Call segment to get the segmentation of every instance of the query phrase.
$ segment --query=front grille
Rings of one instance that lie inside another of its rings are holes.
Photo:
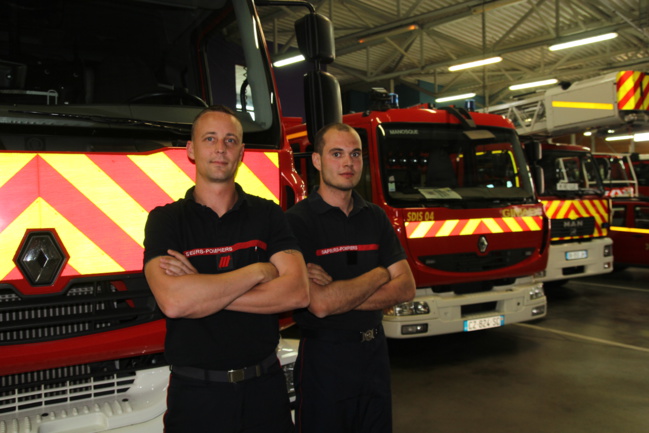
[[[513,249],[492,251],[484,255],[480,255],[476,253],[461,253],[457,254],[421,256],[419,260],[427,266],[434,269],[449,272],[467,273],[468,272],[480,272],[499,269],[509,267],[518,264],[531,256],[534,252],[534,248],[524,248],[520,249]]]
[[[163,353],[109,361],[50,369],[4,376],[0,376],[0,414],[16,412],[36,408],[42,408],[46,413],[48,407],[56,404],[88,401],[107,396],[114,396],[126,393],[134,382],[136,371],[165,365]]]
[[[477,304],[465,305],[461,306],[461,313],[462,317],[464,317],[475,314],[490,312],[496,312],[497,304],[496,300],[491,302],[481,303]]]
[[[585,218],[569,219],[551,219],[551,237],[554,238],[573,237],[582,236],[592,236],[595,229],[595,217],[583,217]]]
[[[458,283],[446,285],[438,285],[432,286],[432,290],[436,293],[447,293],[452,292],[457,295],[461,295],[487,292],[492,291],[494,287],[501,286],[506,286],[514,284],[516,279],[514,278],[503,278],[505,279],[476,281],[467,283]]]
[[[128,276],[119,281],[78,279],[61,293],[53,295],[24,297],[10,287],[0,287],[0,345],[31,343],[79,336],[141,324],[163,318],[142,275]]]

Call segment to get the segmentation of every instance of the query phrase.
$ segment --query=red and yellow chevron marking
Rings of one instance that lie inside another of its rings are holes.
[[[595,199],[593,200],[553,200],[543,201],[544,208],[547,216],[551,219],[574,219],[586,217],[594,217],[595,221],[595,228],[592,237],[599,237],[607,235],[607,229],[602,226],[609,221],[609,201],[606,199]],[[579,236],[582,237],[591,237],[589,236]]]
[[[0,280],[21,280],[22,276],[13,261],[27,229],[55,228],[70,258],[62,272],[63,276],[112,273],[141,270],[144,227],[149,211],[155,207],[181,198],[194,181],[194,167],[183,148],[171,148],[146,154],[14,153],[0,153]],[[236,180],[248,192],[279,203],[280,187],[278,154],[274,152],[246,151],[243,162],[238,170]]]
[[[472,219],[461,219],[430,221],[412,222],[405,222],[406,233],[407,239],[413,239],[435,237],[462,236],[471,235],[508,233],[530,231],[540,231],[542,228],[542,216],[531,216],[527,217],[482,218]]]
[[[617,97],[619,110],[649,110],[649,75],[642,72],[632,71],[622,71],[617,74]]]

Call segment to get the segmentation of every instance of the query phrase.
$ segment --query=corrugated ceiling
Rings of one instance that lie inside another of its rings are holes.
[[[390,89],[399,84],[405,84],[434,97],[475,91],[489,105],[505,102],[520,93],[508,91],[508,85],[549,78],[572,82],[619,70],[649,70],[649,0],[495,0],[491,1],[413,0],[312,0],[315,9],[332,21],[335,31],[337,58],[326,69],[337,77],[343,90],[352,88],[365,89],[380,86]],[[267,6],[259,9],[267,40],[278,41],[283,48],[296,47],[293,23],[308,9],[282,6]],[[611,40],[577,48],[551,52],[547,49],[552,44],[615,31],[620,36]],[[504,61],[493,65],[449,73],[448,66],[500,55]],[[389,32],[415,24],[417,29],[386,37]],[[360,44],[359,39],[377,34],[377,38]]]

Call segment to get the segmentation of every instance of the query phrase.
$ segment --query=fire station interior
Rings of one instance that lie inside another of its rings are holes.
[[[541,319],[478,331],[417,338],[389,339],[392,374],[394,431],[400,433],[440,432],[447,433],[484,432],[646,432],[649,428],[646,410],[649,399],[649,269],[639,264],[629,265],[616,261],[612,272],[546,284],[547,315]],[[312,2],[320,13],[330,18],[335,28],[336,59],[325,68],[340,81],[344,113],[367,111],[373,89],[392,94],[402,108],[419,104],[467,106],[487,111],[492,107],[543,95],[549,88],[566,87],[616,71],[646,71],[649,66],[649,1],[607,1],[563,0],[431,1],[381,0],[353,2],[326,0]],[[649,153],[649,141],[634,140],[635,135],[649,129],[645,121],[611,127],[595,123],[559,135],[545,134],[542,140],[585,146],[592,152],[634,155],[635,176],[640,188],[649,182],[641,155]],[[287,45],[277,45],[273,54],[279,59],[291,55],[289,35],[294,11],[278,7],[259,10],[270,41],[284,34]],[[637,227],[646,227],[649,212],[646,201],[634,204],[613,203],[614,225],[629,226],[627,218],[634,214]],[[612,32],[617,33],[614,39],[551,52],[549,46]],[[452,72],[449,67],[492,57],[503,58],[498,63]],[[299,64],[275,69],[281,93],[284,77],[304,73]],[[649,257],[649,231],[635,234],[642,246],[634,255]],[[511,85],[550,79],[552,84],[512,91]],[[283,110],[290,115],[301,116],[300,108],[283,102]],[[395,176],[396,185],[413,176],[405,170]],[[446,103],[442,97],[468,94]],[[613,244],[613,257],[624,258]],[[293,337],[297,332],[293,327],[284,333]]]
[[[433,232],[435,216],[502,210],[497,216],[468,227],[494,227],[495,218],[511,232],[527,230],[530,238],[545,230],[547,237],[530,248],[520,233],[496,260],[524,262],[542,248],[563,248],[555,259],[567,263],[561,277],[541,282],[549,273],[541,269],[521,279],[532,288],[523,294],[526,303],[546,299],[541,307],[529,308],[535,315],[509,323],[504,314],[487,312],[505,305],[496,300],[468,306],[461,314],[471,318],[452,332],[434,332],[440,321],[421,324],[415,321],[435,308],[422,302],[399,309],[414,324],[395,327],[401,335],[387,338],[391,367],[393,430],[396,433],[645,433],[649,431],[649,0],[309,0],[314,10],[332,22],[336,57],[318,65],[338,81],[343,115],[357,115],[357,123],[375,114],[416,107],[452,120],[440,123],[448,137],[462,136],[451,144],[436,123],[412,132],[407,119],[386,127],[358,127],[364,146],[374,140],[374,154],[363,148],[364,170],[357,189],[365,198],[377,195],[383,208],[396,208],[400,219],[407,212],[418,236],[443,236]],[[94,26],[81,12],[94,15],[96,5],[128,4],[117,0],[75,1],[77,14],[62,13],[45,20],[64,0],[0,0],[0,52],[22,37],[36,54],[58,54],[56,40],[45,26],[37,39],[1,11],[42,10],[44,21],[76,14],[86,33],[74,32],[76,48],[93,53],[97,45],[110,47],[111,36],[118,27],[120,36],[115,41],[132,46],[110,62],[115,71],[100,66],[99,59],[87,58],[85,69],[59,69],[67,81],[61,86],[56,110],[24,108],[29,100],[51,96],[40,88],[17,92],[22,62],[0,57],[0,154],[11,153],[13,160],[0,159],[0,206],[9,209],[13,221],[26,198],[2,187],[18,188],[29,182],[12,179],[13,172],[38,171],[22,162],[24,156],[42,152],[96,154],[79,164],[89,178],[74,178],[80,191],[88,183],[94,200],[108,203],[135,194],[102,188],[101,178],[110,184],[112,167],[127,167],[131,184],[155,185],[155,195],[143,187],[137,196],[140,201],[160,201],[162,186],[172,189],[188,180],[185,158],[169,158],[166,176],[143,176],[148,157],[182,150],[197,109],[206,103],[183,85],[186,59],[198,53],[199,43],[188,48],[191,32],[186,32],[173,8],[174,0],[145,0],[146,7],[169,6],[165,36],[179,44],[173,51],[157,47],[152,27],[136,26],[137,33],[123,31],[137,20],[129,14],[103,15],[102,26]],[[96,370],[45,367],[47,358],[0,338],[0,360],[11,360],[18,371],[0,372],[0,432],[132,432],[144,412],[147,423],[138,432],[161,431],[169,369],[162,361],[162,338],[157,353],[84,360]],[[294,165],[298,173],[311,188],[317,178],[298,158],[312,149],[287,132],[293,123],[301,123],[307,114],[303,77],[314,69],[313,63],[302,61],[271,69],[277,94],[264,86],[271,72],[228,62],[243,62],[243,54],[213,55],[208,71],[236,91],[218,103],[241,104],[247,146],[263,158],[271,176],[280,173],[280,164]],[[308,12],[304,7],[292,7],[286,1],[186,0],[188,10],[195,6],[226,7],[223,17],[254,3],[272,62],[293,58],[299,51],[294,22]],[[420,268],[439,266],[437,275],[447,279],[433,290],[434,281],[418,291],[447,302],[461,302],[502,283],[502,299],[517,288],[511,275],[489,281],[463,281],[454,287],[449,277],[473,272],[483,264],[444,251],[425,251],[418,245]],[[11,279],[26,273],[20,264],[33,265],[34,274],[44,270],[48,246],[61,264],[65,255],[59,238],[74,235],[80,242],[75,225],[51,234],[30,258],[23,251],[31,251],[18,235],[9,240],[2,230],[13,225],[0,217],[0,252],[10,259]],[[104,280],[95,293],[83,285],[76,296],[97,296],[109,313],[124,316],[120,320],[131,321],[131,294],[122,290],[127,285]],[[110,219],[82,194],[73,195],[94,211],[81,217],[108,245],[114,241],[100,221],[118,219],[127,227],[142,212],[124,215],[119,208]],[[0,287],[0,326],[25,319],[18,312],[22,301],[3,280]],[[149,69],[136,74],[144,82],[124,82],[128,71],[140,70],[140,61],[159,55],[175,59],[151,77]],[[609,242],[596,250],[603,257],[591,275],[580,276],[595,258],[584,233],[597,231],[600,240]],[[483,258],[498,244],[488,233],[473,242],[470,258]],[[50,79],[61,81],[35,57],[24,60],[48,88]],[[128,278],[141,292],[145,307],[157,310],[143,276]],[[62,362],[76,354],[56,345],[54,336],[43,345]],[[228,31],[221,29],[216,43],[238,41],[234,17]],[[272,165],[259,150],[271,152],[292,145],[293,161],[285,151]],[[114,343],[153,345],[144,331]],[[85,414],[65,392],[70,388],[89,401]],[[48,196],[66,210],[67,197],[57,191],[53,180]],[[497,123],[471,132],[472,114]],[[27,303],[46,310],[45,288]],[[283,341],[299,338],[297,325],[282,330]],[[82,341],[94,350],[104,341],[86,333]],[[283,193],[295,199],[288,177],[281,171]],[[137,252],[136,266],[141,264],[140,241],[122,236]],[[153,370],[151,385],[128,388]],[[246,102],[266,103],[253,119]],[[259,45],[251,44],[258,63],[267,60]],[[41,409],[40,400],[49,400],[65,409]],[[118,418],[124,427],[108,430],[108,420]],[[24,131],[34,117],[37,127],[29,138]],[[140,117],[159,98],[151,119]],[[572,221],[569,211],[586,215],[583,221]],[[130,115],[111,99],[128,102]],[[562,102],[580,113],[564,115]],[[258,42],[254,20],[245,20]],[[568,152],[547,163],[541,157]],[[81,115],[80,107],[90,106],[92,115]],[[39,160],[41,170],[56,162]],[[1,333],[21,336],[8,326]],[[96,429],[74,428],[74,421]],[[14,360],[29,359],[24,369]],[[453,240],[444,244],[449,250],[457,247]],[[411,229],[402,239],[417,238]],[[96,397],[112,403],[94,404]],[[41,200],[39,210],[51,207]]]

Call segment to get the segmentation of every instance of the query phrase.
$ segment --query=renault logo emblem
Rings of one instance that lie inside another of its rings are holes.
[[[487,240],[485,236],[480,236],[478,243],[478,249],[480,253],[485,253],[487,249],[488,245],[488,244]]]
[[[67,261],[68,257],[58,241],[58,239],[54,233],[47,231],[28,231],[17,256],[16,264],[27,279],[34,286],[52,285]]]

